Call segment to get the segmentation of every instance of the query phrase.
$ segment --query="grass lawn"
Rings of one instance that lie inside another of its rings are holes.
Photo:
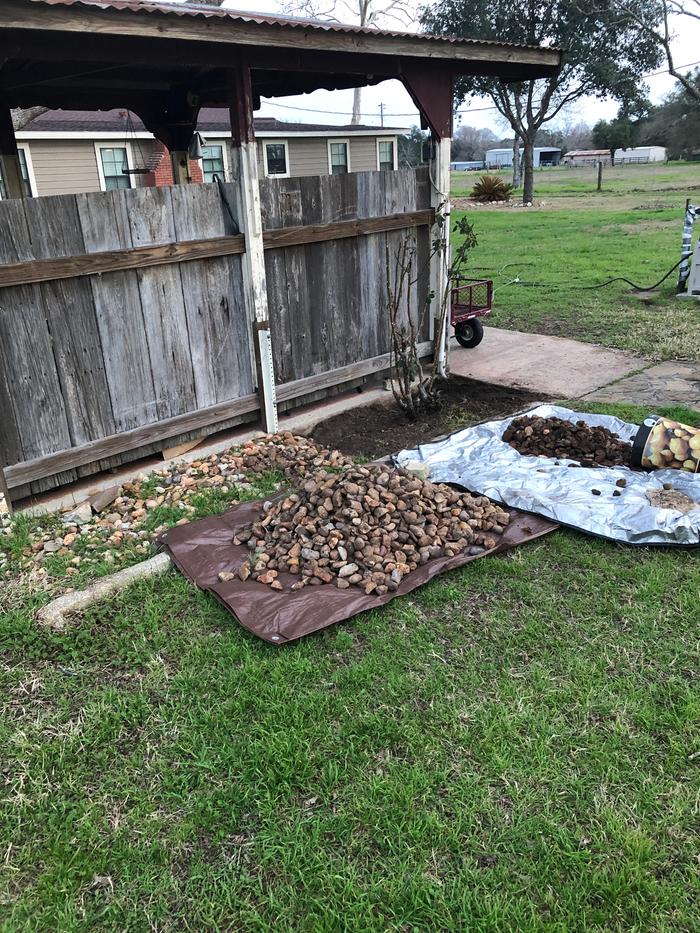
[[[697,302],[674,298],[677,273],[672,273],[656,294],[639,298],[624,282],[597,289],[585,288],[622,275],[641,286],[651,286],[679,260],[685,199],[694,196],[700,202],[700,165],[630,166],[607,171],[605,192],[596,195],[592,169],[547,169],[536,174],[536,206],[532,208],[471,208],[460,202],[475,225],[480,241],[472,256],[472,274],[493,277],[495,284],[494,312],[489,321],[495,326],[564,336],[626,350],[651,359],[700,359],[700,307]],[[455,195],[467,191],[463,173],[452,181]]]
[[[501,557],[478,560],[379,610],[280,650],[249,637],[216,603],[176,574],[137,584],[117,598],[96,606],[61,632],[39,627],[32,614],[47,594],[5,584],[0,625],[3,775],[0,827],[2,930],[273,930],[277,931],[496,930],[695,930],[700,889],[697,858],[699,733],[697,556],[694,552],[624,548],[564,530]],[[640,418],[642,411],[598,404],[595,409]],[[675,411],[687,421],[699,421],[700,413]]]

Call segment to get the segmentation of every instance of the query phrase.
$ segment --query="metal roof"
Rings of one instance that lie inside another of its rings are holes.
[[[240,23],[278,26],[308,32],[309,30],[330,33],[355,34],[377,37],[414,40],[442,44],[481,46],[494,46],[537,51],[542,50],[542,46],[502,41],[495,39],[478,39],[402,31],[384,30],[348,24],[338,24],[320,20],[289,16],[273,16],[261,13],[242,11],[195,3],[173,3],[166,0],[29,0],[33,3],[52,6],[82,6],[107,10],[153,13],[186,17],[220,18]],[[549,51],[560,52],[559,48],[547,47]]]

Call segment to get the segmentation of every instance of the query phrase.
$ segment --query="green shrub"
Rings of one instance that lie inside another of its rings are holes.
[[[513,186],[497,176],[485,175],[480,177],[474,185],[471,192],[470,197],[475,200],[482,202],[487,202],[506,201],[510,199],[513,192]]]

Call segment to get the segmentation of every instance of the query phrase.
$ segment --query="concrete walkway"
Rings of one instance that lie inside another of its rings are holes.
[[[520,388],[557,398],[574,398],[588,394],[652,364],[626,353],[568,339],[487,327],[482,343],[475,349],[463,349],[453,340],[450,347],[450,371],[455,374],[497,384]]]
[[[652,409],[660,405],[670,405],[679,404],[697,409],[700,405],[700,363],[686,363],[674,361],[666,361],[661,363],[651,364],[642,371],[626,377],[615,383],[600,388],[585,397],[596,401],[619,402],[629,402]]]

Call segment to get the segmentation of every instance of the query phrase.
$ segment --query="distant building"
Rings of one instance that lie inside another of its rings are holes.
[[[617,149],[615,152],[615,164],[636,163],[645,163],[666,161],[667,156],[665,147],[659,146],[647,146],[645,147],[637,147],[626,149]]]
[[[572,150],[567,152],[562,159],[563,164],[571,166],[577,166],[596,165],[599,161],[608,166],[611,162],[611,155],[609,150],[603,149],[592,149],[588,150]]]
[[[513,161],[513,149],[512,148],[498,148],[486,150],[485,159],[486,167],[492,169],[506,167],[512,167]],[[561,149],[552,147],[535,147],[534,152],[534,168],[558,165],[561,157]]]
[[[449,163],[452,171],[473,171],[482,169],[486,166],[483,160],[474,160],[470,161],[457,161]]]
[[[648,146],[646,147],[637,147],[626,149],[616,149],[615,154],[615,164],[647,163],[665,161],[667,157],[665,148],[660,146]],[[609,149],[593,149],[589,150],[573,150],[566,153],[562,160],[563,164],[573,166],[596,165],[599,161],[606,165],[611,165],[611,154]]]

